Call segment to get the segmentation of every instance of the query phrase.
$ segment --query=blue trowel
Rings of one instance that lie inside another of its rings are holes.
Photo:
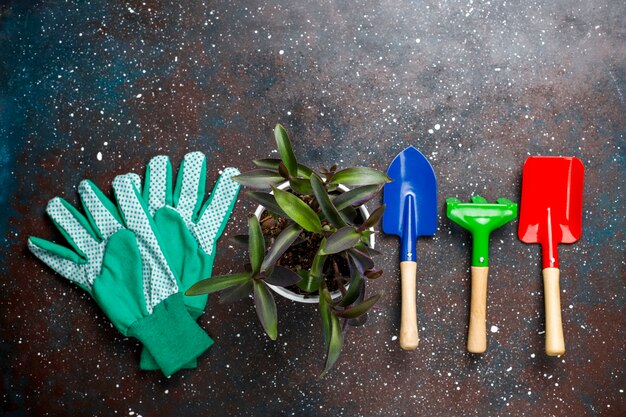
[[[383,197],[386,208],[382,220],[382,228],[384,233],[400,236],[401,245],[400,263],[402,300],[401,309],[400,348],[407,350],[413,350],[417,348],[419,340],[418,336],[416,302],[416,280],[417,266],[416,247],[418,236],[431,236],[437,231],[437,184],[435,174],[431,165],[423,154],[413,147],[409,146],[395,157],[387,170],[387,174],[393,181],[384,185]]]

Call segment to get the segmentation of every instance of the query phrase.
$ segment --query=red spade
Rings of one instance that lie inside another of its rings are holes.
[[[542,247],[544,292],[546,324],[546,353],[551,356],[561,355],[565,352],[560,303],[559,269],[557,247],[559,243],[575,243],[582,235],[582,207],[584,168],[582,162],[574,157],[535,156],[527,159],[523,168],[521,204],[518,236],[524,243],[540,243]]]

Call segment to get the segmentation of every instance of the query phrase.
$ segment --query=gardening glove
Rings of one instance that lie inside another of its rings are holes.
[[[79,192],[87,218],[63,199],[56,197],[48,203],[47,212],[74,250],[32,236],[28,242],[29,249],[41,260],[58,273],[79,285],[93,297],[106,315],[123,335],[138,338],[155,360],[158,366],[167,377],[207,350],[213,342],[189,315],[184,304],[181,284],[170,266],[170,259],[163,251],[163,236],[156,228],[141,197],[139,179],[134,174],[115,177],[113,187],[119,210],[91,181],[81,181]]]
[[[191,152],[185,156],[178,173],[175,189],[172,194],[172,167],[168,156],[155,156],[148,164],[143,192],[143,200],[147,203],[149,212],[162,236],[167,236],[167,240],[163,243],[163,247],[173,261],[169,264],[174,272],[180,279],[183,293],[197,282],[211,276],[217,242],[227,223],[236,201],[240,186],[230,178],[240,173],[236,168],[226,168],[219,178],[208,200],[204,204],[206,175],[206,158],[202,152]],[[196,320],[204,311],[207,300],[207,295],[183,297],[190,315]],[[141,355],[140,368],[148,370],[156,369],[156,364],[145,348]],[[194,363],[187,366],[193,367]]]

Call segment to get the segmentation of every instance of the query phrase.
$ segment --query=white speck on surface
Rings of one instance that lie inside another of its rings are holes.
[[[418,38],[414,41],[419,44],[421,41],[421,40],[422,39]]]
[[[102,152],[98,152],[96,156],[96,157],[98,161],[102,161],[103,157]]]
[[[281,49],[280,51],[279,49],[279,55],[283,55],[285,51]]]
[[[496,333],[500,330],[499,329],[497,326],[493,325],[492,325],[490,329],[490,330],[492,333]]]
[[[441,128],[440,124],[435,124],[434,128],[435,130],[439,130]]]
[[[428,132],[429,134],[433,134],[434,132],[434,130],[433,129],[429,129]]]
[[[142,96],[142,94],[140,93],[136,95],[136,98],[141,98]]]
[[[399,338],[398,337],[394,335],[395,336],[392,336],[391,340],[394,341],[395,341]]]

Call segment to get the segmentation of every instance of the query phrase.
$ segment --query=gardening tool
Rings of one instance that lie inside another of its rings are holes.
[[[467,344],[467,350],[472,353],[484,353],[487,347],[486,330],[486,308],[488,273],[488,251],[489,237],[492,231],[504,225],[517,217],[517,204],[505,198],[497,199],[497,204],[489,202],[481,196],[472,196],[472,203],[463,203],[455,198],[447,198],[447,217],[471,233],[472,239],[471,288],[470,320]]]
[[[382,219],[382,228],[385,233],[398,235],[401,239],[401,279],[402,295],[400,341],[400,346],[406,350],[414,350],[418,345],[418,337],[416,303],[416,246],[417,238],[421,236],[432,236],[437,228],[437,186],[435,174],[432,167],[424,155],[419,152],[415,147],[409,146],[395,157],[387,170],[387,174],[393,181],[384,185],[384,202],[387,206]]]
[[[544,292],[546,323],[546,353],[551,356],[562,355],[565,350],[561,315],[560,300],[559,269],[557,247],[558,243],[575,243],[582,235],[582,205],[584,170],[582,162],[574,157],[535,156],[527,159],[523,168],[521,207],[518,236],[524,243],[540,243],[542,247]]]

